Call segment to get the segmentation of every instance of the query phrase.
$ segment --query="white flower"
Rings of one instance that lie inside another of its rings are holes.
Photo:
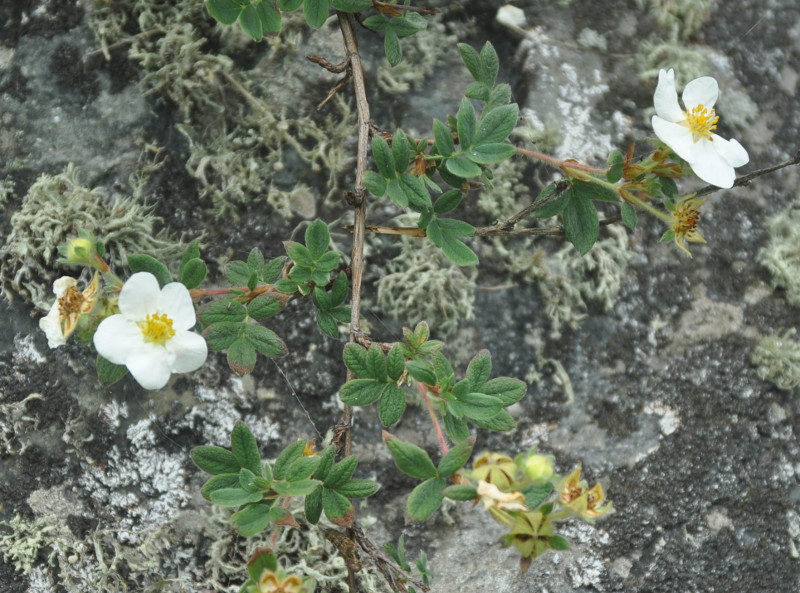
[[[140,385],[147,389],[159,389],[166,385],[171,373],[182,373],[196,370],[205,362],[207,355],[207,344],[199,334],[189,331],[196,323],[195,312],[188,289],[182,283],[170,283],[160,289],[156,278],[148,272],[140,272],[132,275],[120,290],[119,303],[120,313],[107,318],[100,323],[94,336],[94,344],[99,354],[114,364],[125,365]]]
[[[65,344],[67,339],[76,329],[81,316],[91,312],[95,303],[95,298],[99,285],[97,273],[95,274],[92,281],[82,293],[77,288],[77,282],[75,278],[66,276],[58,279],[52,284],[56,299],[47,315],[39,321],[39,328],[45,332],[49,347],[53,349]]]
[[[678,104],[674,70],[660,70],[658,83],[654,96],[656,114],[652,118],[652,125],[657,136],[690,165],[695,174],[707,183],[723,188],[731,188],[735,178],[734,168],[745,164],[750,160],[746,150],[735,140],[726,140],[713,133],[719,119],[713,108],[719,94],[717,81],[711,77],[703,77],[693,80],[686,85],[681,98],[687,110],[682,110]]]

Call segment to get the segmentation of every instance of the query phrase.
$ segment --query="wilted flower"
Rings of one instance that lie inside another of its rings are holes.
[[[509,511],[527,511],[528,509],[524,503],[525,497],[522,492],[503,492],[495,485],[481,480],[478,484],[477,489],[477,493],[480,497],[486,509],[495,509]]]
[[[66,339],[76,330],[81,315],[91,312],[94,307],[95,299],[99,284],[98,276],[95,272],[93,279],[83,292],[79,291],[77,287],[77,282],[75,278],[66,276],[58,279],[53,283],[53,288],[56,298],[48,314],[39,321],[39,326],[46,334],[49,347],[54,349],[66,343]]]
[[[120,313],[107,318],[101,322],[94,336],[94,343],[99,354],[114,364],[125,365],[140,385],[147,389],[159,389],[166,385],[171,373],[181,373],[193,371],[205,362],[207,355],[207,344],[199,334],[189,331],[196,323],[194,307],[188,290],[182,283],[170,283],[160,289],[155,276],[146,272],[139,272],[131,276],[121,289],[119,300]]]
[[[549,541],[554,534],[551,522],[548,517],[539,512],[531,512],[516,515],[512,525],[510,534],[503,536],[503,543],[508,546],[513,545],[523,558],[534,558],[542,554],[550,548]]]
[[[711,77],[697,78],[688,83],[683,91],[682,98],[686,111],[682,110],[678,102],[674,70],[660,70],[658,83],[654,96],[656,114],[652,118],[652,125],[657,136],[691,166],[692,170],[705,182],[723,188],[731,188],[735,178],[734,168],[745,164],[750,160],[746,150],[735,140],[725,140],[714,133],[719,119],[713,108],[717,100],[719,91],[717,81]]]
[[[705,240],[697,229],[700,217],[700,208],[706,200],[688,199],[682,199],[673,207],[671,212],[670,229],[661,240],[666,240],[674,239],[676,245],[691,257],[691,253],[686,246],[686,242],[705,242]]]
[[[472,478],[477,481],[484,481],[495,485],[501,488],[507,488],[516,480],[517,466],[511,458],[505,455],[494,453],[484,452],[473,462],[473,469],[471,473]]]
[[[590,522],[601,516],[613,513],[613,506],[610,501],[604,506],[605,494],[599,482],[593,488],[588,489],[586,482],[580,479],[581,468],[579,467],[563,480],[559,486],[559,496],[561,502],[575,513]]]

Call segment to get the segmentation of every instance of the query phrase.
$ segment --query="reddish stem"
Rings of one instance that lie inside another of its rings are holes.
[[[449,449],[439,423],[434,409],[428,396],[426,388],[422,383],[418,383],[419,388],[429,413],[443,454],[447,453]]]
[[[549,155],[535,151],[517,147],[516,152],[520,154],[541,160],[560,168],[566,167],[571,169],[583,171],[590,173],[599,173],[603,174],[607,172],[607,169],[596,168],[570,161],[563,161]]]

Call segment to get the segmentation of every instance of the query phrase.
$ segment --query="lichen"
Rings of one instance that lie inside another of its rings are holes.
[[[57,248],[68,239],[77,235],[79,230],[88,230],[106,243],[112,262],[117,265],[124,265],[128,254],[145,253],[168,260],[180,254],[183,245],[171,238],[166,230],[156,231],[162,220],[152,213],[152,207],[144,204],[139,200],[140,186],[134,187],[134,196],[122,196],[100,187],[90,188],[82,185],[76,168],[70,163],[63,172],[56,175],[42,174],[29,189],[20,207],[10,219],[11,230],[0,248],[0,284],[9,299],[13,293],[21,295],[43,309],[50,308],[52,281],[64,272],[56,261],[58,257]]]
[[[528,282],[536,283],[545,302],[545,313],[550,322],[552,337],[559,338],[564,325],[575,329],[585,316],[590,304],[597,304],[607,311],[612,308],[623,281],[626,268],[631,256],[628,246],[627,232],[620,225],[608,225],[604,230],[607,236],[599,240],[589,252],[581,257],[577,257],[573,246],[568,244],[552,254],[534,245],[532,239],[523,247],[507,251],[507,268]]]
[[[766,267],[771,273],[771,283],[774,288],[784,289],[784,296],[790,304],[800,307],[800,209],[795,202],[782,211],[767,220],[765,225],[769,233],[769,239],[766,245],[760,250],[758,258],[760,263]]]
[[[782,390],[793,390],[800,385],[800,342],[793,338],[797,331],[793,328],[772,333],[762,338],[758,343],[751,357],[751,361],[757,368],[757,373],[762,379],[772,383]]]
[[[639,46],[635,59],[640,78],[644,80],[653,80],[657,78],[660,70],[674,68],[679,65],[676,71],[676,85],[680,88],[691,80],[708,74],[709,69],[707,52],[679,41],[657,41],[646,39]]]
[[[448,260],[439,249],[425,239],[402,237],[400,243],[400,253],[386,264],[386,274],[377,280],[377,302],[380,309],[408,326],[413,326],[420,321],[426,321],[443,335],[453,334],[461,322],[474,319],[473,305],[475,298],[475,271],[471,268],[460,268]],[[415,216],[398,217],[399,225],[409,224]]]
[[[648,9],[659,25],[667,29],[674,40],[686,41],[694,37],[711,16],[711,11],[717,0],[637,0],[638,7]]]

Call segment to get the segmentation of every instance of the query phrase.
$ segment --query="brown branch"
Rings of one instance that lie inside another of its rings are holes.
[[[340,90],[345,87],[352,77],[352,72],[348,71],[343,78],[338,81],[336,85],[331,89],[325,99],[318,104],[316,108],[317,111],[321,111],[324,107],[338,92]]]
[[[335,74],[340,74],[349,68],[349,61],[346,59],[340,63],[335,65],[330,62],[322,56],[314,55],[310,55],[306,58],[312,62]]]
[[[400,16],[402,11],[419,13],[423,15],[433,15],[437,14],[441,11],[435,8],[431,9],[431,8],[418,7],[402,5],[402,4],[389,3],[376,0],[373,4],[376,10],[383,14],[389,14],[395,16]]]
[[[376,566],[390,585],[393,590],[407,593],[407,588],[405,583],[410,583],[417,589],[425,592],[429,591],[429,587],[418,580],[413,578],[409,573],[405,571],[389,558],[380,550],[376,548],[372,541],[365,535],[363,531],[358,525],[354,525],[350,530],[354,536],[356,541],[365,553],[366,552],[374,561]]]
[[[738,178],[734,182],[733,187],[737,187],[749,185],[752,180],[759,177],[776,171],[789,166],[800,164],[800,150],[798,150],[793,157],[783,162],[776,165],[760,169]],[[696,192],[696,197],[709,194],[722,189],[717,186],[707,185]]]

